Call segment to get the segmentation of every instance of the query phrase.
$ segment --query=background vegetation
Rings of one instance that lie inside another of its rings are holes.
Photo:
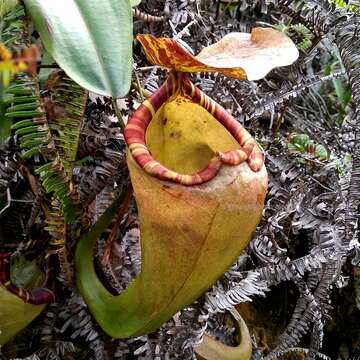
[[[56,253],[56,302],[48,305],[40,316],[1,350],[2,359],[191,359],[195,357],[193,347],[200,342],[205,329],[227,344],[235,344],[234,326],[226,311],[235,305],[246,321],[253,336],[253,359],[289,358],[356,359],[360,356],[360,249],[358,239],[360,187],[360,138],[359,8],[357,2],[265,0],[255,1],[165,0],[144,0],[134,12],[134,33],[150,33],[173,38],[195,53],[232,31],[248,32],[254,26],[272,26],[287,33],[297,45],[302,55],[294,65],[273,71],[263,80],[256,82],[241,82],[215,74],[192,75],[192,81],[226,109],[253,134],[265,151],[269,180],[269,190],[263,219],[249,246],[212,289],[154,333],[134,339],[114,340],[104,334],[94,321],[74,285],[74,248],[79,237],[104,211],[121,189],[128,186],[128,174],[125,162],[124,143],[116,117],[120,112],[124,118],[131,114],[144,96],[157,90],[166,77],[165,71],[148,64],[139,44],[134,41],[134,67],[131,91],[117,105],[109,98],[90,95],[58,69],[49,55],[44,50],[38,77],[23,74],[16,77],[1,95],[0,156],[0,248],[28,261],[42,259],[46,253]],[[135,201],[130,199],[123,221],[115,220],[100,239],[95,260],[99,275],[113,292],[121,292],[139,271],[141,263],[138,224]],[[41,42],[22,5],[18,5],[9,11],[3,11],[1,41],[9,48]],[[43,123],[21,122],[33,113]],[[14,107],[14,98],[23,109]],[[68,121],[61,123],[65,111]]]

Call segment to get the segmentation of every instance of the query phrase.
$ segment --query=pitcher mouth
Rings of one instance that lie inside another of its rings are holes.
[[[46,265],[46,271],[44,280],[41,286],[37,288],[30,290],[25,289],[19,287],[11,281],[10,272],[10,261],[11,253],[0,253],[0,285],[2,285],[11,293],[17,296],[25,302],[23,303],[27,303],[35,305],[40,305],[55,302],[56,298],[54,292],[54,286],[51,262],[51,258],[47,256]]]
[[[185,73],[171,72],[167,80],[158,91],[142,103],[129,120],[124,132],[125,140],[128,146],[130,153],[138,165],[148,174],[159,179],[169,181],[188,186],[202,184],[214,178],[218,172],[222,164],[230,166],[236,166],[246,161],[251,170],[255,172],[259,171],[262,167],[264,162],[264,156],[262,151],[253,138],[245,129],[242,125],[235,120],[229,113],[213,100],[192,84]],[[202,107],[207,111],[232,135],[239,145],[239,149],[222,152],[217,152],[203,169],[192,174],[182,174],[168,168],[155,160],[149,150],[145,140],[146,130],[160,108],[169,98],[180,91],[194,102]]]

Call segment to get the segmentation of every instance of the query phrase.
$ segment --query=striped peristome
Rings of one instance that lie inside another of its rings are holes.
[[[236,121],[226,110],[205,94],[191,83],[186,74],[172,71],[166,81],[156,93],[142,103],[129,120],[124,133],[126,142],[131,154],[139,166],[150,175],[162,179],[188,186],[205,183],[215,177],[222,164],[230,166],[238,165],[246,161],[253,172],[259,172],[264,162],[264,154],[254,139],[241,124]],[[225,152],[219,152],[211,159],[206,167],[198,172],[193,174],[181,174],[175,171],[169,169],[162,165],[153,158],[146,145],[145,135],[148,126],[158,110],[169,98],[177,93],[181,93],[186,96],[191,98],[193,102],[198,104],[214,116],[232,135],[239,142],[239,149]]]

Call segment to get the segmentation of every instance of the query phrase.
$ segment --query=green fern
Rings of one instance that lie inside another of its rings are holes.
[[[73,272],[69,263],[68,258],[68,254],[66,245],[67,241],[67,225],[65,221],[63,212],[61,208],[61,205],[57,199],[53,199],[50,213],[47,216],[46,221],[47,225],[45,228],[51,236],[50,244],[52,247],[51,252],[56,253],[58,257],[61,270],[61,274],[63,278],[66,282],[71,283],[73,279]]]
[[[16,121],[12,128],[19,137],[20,141],[20,147],[24,149],[23,160],[40,154],[50,161],[35,171],[39,174],[46,192],[53,194],[61,203],[66,222],[71,223],[75,218],[75,206],[78,200],[72,184],[72,173],[78,146],[81,125],[87,97],[87,92],[63,74],[54,88],[54,106],[64,109],[63,116],[47,119],[43,101],[41,97],[37,81],[29,75],[23,75],[17,79],[16,83],[8,88],[8,92],[14,95],[10,105],[5,116]]]
[[[0,0],[0,26],[1,30],[0,35],[0,42],[4,44],[8,48],[19,46],[30,45],[30,37],[28,34],[25,20],[25,12],[23,6],[19,5],[18,1],[6,0]],[[6,118],[5,114],[12,98],[14,95],[6,91],[0,84],[0,144],[9,136],[11,131],[12,119]]]
[[[0,40],[3,44],[9,47],[16,45],[26,46],[30,45],[30,38],[27,32],[27,25],[25,19],[25,12],[24,7],[16,1],[16,5],[14,2],[9,3],[9,2],[4,3],[4,0],[0,0],[0,20],[2,27],[1,35]]]
[[[25,160],[33,156],[41,154],[50,161],[36,170],[42,181],[43,186],[47,193],[52,193],[55,197],[61,201],[62,207],[67,221],[72,222],[75,218],[75,213],[74,204],[76,200],[72,186],[71,178],[67,172],[60,156],[56,148],[47,119],[42,98],[41,99],[38,83],[35,78],[25,74],[18,77],[15,84],[11,85],[6,91],[14,95],[11,101],[11,105],[7,110],[6,117],[13,119],[14,124],[11,129],[19,136],[20,146],[24,151],[21,156]]]
[[[59,72],[54,75],[57,79],[52,90],[52,106],[62,109],[61,116],[52,116],[48,118],[48,122],[56,150],[59,157],[57,160],[43,166],[37,170],[43,180],[43,184],[47,192],[54,191],[58,198],[63,200],[61,204],[56,197],[53,198],[51,210],[46,219],[47,225],[47,231],[51,234],[52,238],[50,244],[52,247],[52,251],[58,255],[62,278],[70,284],[73,280],[73,271],[68,261],[67,242],[67,224],[70,218],[72,221],[77,213],[71,205],[77,202],[77,198],[74,198],[74,192],[72,188],[72,175],[77,153],[81,129],[88,93],[82,88],[70,79],[63,72]],[[73,195],[72,202],[68,202],[69,198],[62,197],[68,190],[66,184],[70,184],[70,190]],[[58,182],[60,173],[64,177]]]
[[[42,181],[43,186],[48,194],[53,194],[55,198],[59,200],[65,215],[66,221],[71,222],[75,219],[75,211],[74,204],[76,200],[72,186],[71,177],[65,169],[61,155],[56,147],[56,139],[53,138],[46,114],[44,102],[40,95],[39,83],[37,78],[28,74],[19,74],[5,90],[8,101],[5,105],[6,109],[5,118],[13,122],[12,129],[19,138],[20,148],[23,150],[22,155],[24,161],[36,155],[42,155],[48,162],[36,170]],[[5,32],[2,32],[2,39],[5,43],[9,43],[13,46],[18,44],[29,44],[30,37],[27,35],[24,8],[20,5],[10,9],[4,9],[5,16],[1,19],[6,26]]]
[[[298,155],[301,157],[303,155],[309,155],[320,160],[324,160],[325,161],[329,160],[330,154],[322,144],[318,144],[307,135],[305,134],[291,134],[288,144],[288,149],[290,153]]]
[[[81,127],[83,118],[88,95],[88,92],[86,91],[65,75],[65,73],[61,72],[57,83],[53,90],[52,96],[54,100],[54,104],[63,110],[63,116],[55,117],[53,119],[49,119],[49,126],[53,135],[56,147],[61,156],[64,166],[70,177],[72,176],[73,167],[76,159]]]
[[[336,6],[338,8],[342,8],[347,6],[347,3],[343,0],[331,0],[330,2]]]
[[[20,138],[20,147],[25,151],[22,155],[24,159],[37,155],[51,148],[51,134],[48,126],[45,112],[37,83],[34,80],[30,75],[20,75],[10,87],[6,89],[6,93],[12,94],[11,105],[7,109],[5,117],[17,122],[11,127]]]
[[[300,23],[296,24],[286,24],[282,22],[280,22],[276,27],[276,29],[287,34],[289,36],[293,35],[297,35],[301,39],[297,41],[297,48],[302,51],[305,52],[311,47],[314,36],[312,32],[304,25]]]
[[[65,219],[67,223],[72,223],[75,219],[76,214],[75,207],[76,202],[77,204],[77,199],[76,195],[73,190],[71,178],[70,179],[68,175],[60,158],[58,157],[52,161],[36,169],[36,173],[41,176],[40,177],[43,186],[46,192],[53,195],[53,197],[61,202],[61,208],[64,214]]]
[[[23,148],[22,159],[26,160],[36,155],[42,155],[48,162],[36,170],[47,193],[53,194],[54,199],[58,200],[66,222],[73,222],[75,218],[75,206],[78,202],[76,193],[73,188],[72,179],[72,170],[76,156],[82,119],[88,93],[63,74],[54,88],[53,98],[58,106],[65,110],[64,117],[47,119],[43,98],[41,98],[38,79],[28,74],[22,74],[16,77],[7,89],[4,98],[7,102],[3,102],[3,107],[5,114],[4,118],[13,123],[12,129],[19,138],[21,150]],[[22,5],[7,7],[2,7],[3,1],[0,0],[0,10],[3,16],[0,20],[3,26],[2,37],[3,42],[12,46],[19,44],[29,44],[30,38],[27,33],[24,9]]]
[[[302,39],[297,45],[298,49],[304,52],[308,50],[311,47],[312,43],[313,35],[311,31],[304,25],[299,23],[299,24],[290,25],[290,31],[292,31],[299,35]]]
[[[6,14],[10,12],[18,5],[18,1],[16,0],[0,0],[0,18],[3,18]]]
[[[357,15],[360,15],[360,8],[358,5],[352,4],[348,4],[343,0],[330,0],[331,3],[335,5],[337,9],[341,9],[347,12],[351,12]]]

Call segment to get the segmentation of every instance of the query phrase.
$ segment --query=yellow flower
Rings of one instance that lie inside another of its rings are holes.
[[[0,43],[0,73],[2,84],[6,87],[9,83],[12,76],[19,72],[26,70],[28,66],[25,62],[19,59],[14,59],[12,53],[3,45],[5,44]]]

